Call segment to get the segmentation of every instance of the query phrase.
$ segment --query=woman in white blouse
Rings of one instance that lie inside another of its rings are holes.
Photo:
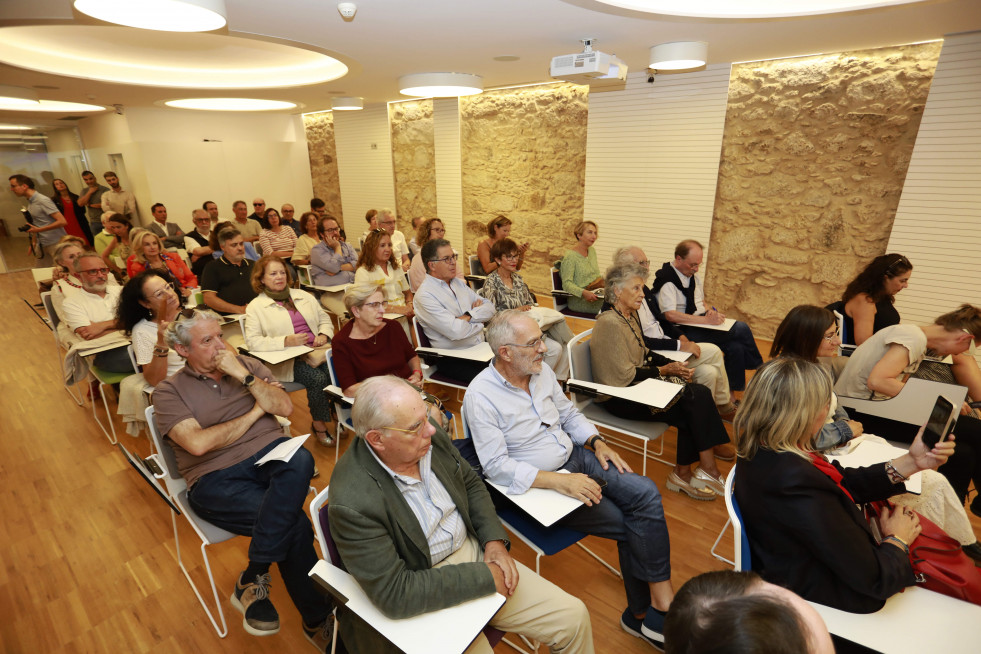
[[[305,291],[291,288],[293,280],[283,260],[277,256],[267,255],[259,259],[253,267],[251,278],[252,286],[258,295],[247,306],[245,322],[245,338],[247,349],[256,352],[273,352],[296,346],[305,345],[315,348],[324,348],[333,336],[333,328],[329,317],[315,298]],[[306,388],[308,403],[313,421],[311,431],[322,445],[332,445],[333,439],[328,435],[327,424],[331,418],[329,402],[323,390],[330,382],[328,367],[315,352],[271,367],[273,373],[279,381],[296,381]]]
[[[413,316],[412,295],[406,276],[394,254],[390,235],[384,229],[375,229],[368,234],[357,262],[354,283],[359,284],[374,284],[382,289],[386,303],[388,302],[387,312],[399,314],[405,318],[398,319],[408,333],[408,319]]]
[[[137,364],[141,366],[144,379],[151,386],[155,386],[184,367],[184,360],[166,344],[164,336],[168,325],[175,319],[181,308],[181,300],[167,277],[156,269],[147,269],[137,274],[127,282],[122,291],[117,309],[117,315],[120,327],[130,335]]]

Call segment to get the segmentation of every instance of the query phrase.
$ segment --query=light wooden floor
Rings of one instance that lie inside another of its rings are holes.
[[[241,616],[228,604],[227,595],[246,562],[248,540],[240,537],[208,549],[229,625],[229,637],[219,640],[177,567],[169,510],[107,441],[92,420],[90,406],[78,407],[61,387],[59,363],[51,334],[20,298],[38,301],[30,272],[0,275],[0,313],[9,327],[0,335],[0,529],[3,538],[0,572],[0,651],[11,653],[94,652],[226,652],[311,651],[301,632],[299,617],[289,601],[275,567],[273,571],[273,597],[281,616],[282,632],[266,639],[249,636],[241,627]],[[543,560],[543,576],[582,598],[590,609],[597,652],[651,652],[648,646],[621,631],[618,619],[625,605],[621,582],[575,547]],[[664,503],[671,536],[673,577],[676,587],[699,572],[726,567],[709,555],[709,548],[727,519],[722,501],[703,503],[666,491]],[[200,583],[204,577],[195,538],[185,522],[180,522],[184,555]],[[322,475],[312,483],[319,491],[327,484],[333,467],[333,450],[311,445]],[[303,393],[294,393],[293,433],[307,433],[311,422]],[[608,541],[588,537],[587,543],[609,561],[616,562],[616,548]],[[124,446],[145,456],[150,452],[147,439],[122,435]],[[651,461],[647,473],[663,489],[668,467]],[[524,563],[533,567],[533,555],[518,541],[512,551]],[[666,458],[673,459],[673,429],[667,439]],[[731,557],[731,535],[724,538],[720,550]],[[639,457],[630,454],[627,460],[639,471]],[[511,652],[505,644],[496,651]],[[589,326],[573,325],[577,332]],[[725,472],[732,465],[719,463]]]

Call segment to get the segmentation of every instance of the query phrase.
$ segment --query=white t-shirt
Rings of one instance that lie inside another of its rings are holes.
[[[874,367],[885,355],[893,343],[898,344],[908,350],[909,364],[903,369],[903,374],[915,372],[926,353],[927,345],[926,335],[917,325],[900,324],[887,327],[875,333],[854,351],[841,373],[834,388],[835,392],[840,396],[868,399],[887,399],[888,396],[873,393],[867,386],[868,377]]]
[[[65,299],[63,306],[66,321],[72,333],[80,327],[88,326],[94,323],[109,320],[115,317],[116,308],[122,288],[119,286],[107,285],[104,297],[83,290]]]
[[[657,295],[658,304],[662,313],[669,311],[678,311],[686,314],[686,299],[684,294],[674,283],[667,283],[662,286]],[[681,280],[683,286],[687,289],[692,282],[696,282],[695,295],[696,314],[702,314],[706,311],[704,303],[704,292],[703,285],[693,276],[687,277],[672,266],[672,268]]]
[[[153,358],[153,350],[157,341],[157,325],[151,321],[143,319],[133,327],[131,339],[137,363],[142,366],[149,364]],[[184,367],[185,361],[174,350],[170,348],[167,359],[167,371],[166,378],[170,377]]]
[[[410,253],[409,248],[403,233],[397,229],[391,236],[392,247],[401,266],[402,256],[408,257]]]

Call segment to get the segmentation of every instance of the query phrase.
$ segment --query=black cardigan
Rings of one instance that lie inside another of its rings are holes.
[[[752,460],[739,459],[734,486],[750,545],[752,568],[768,581],[789,588],[806,599],[849,612],[868,613],[881,609],[888,597],[915,582],[909,558],[901,549],[889,544],[877,545],[862,513],[854,503],[880,500],[905,491],[905,485],[890,483],[882,465],[847,470],[834,464],[844,476],[842,483],[855,500],[850,500],[830,478],[809,461],[791,453],[778,453],[761,449]]]

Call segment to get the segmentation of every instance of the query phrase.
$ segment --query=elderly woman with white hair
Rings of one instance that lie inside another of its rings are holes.
[[[613,307],[598,316],[589,345],[594,381],[610,386],[627,387],[648,379],[670,378],[686,383],[669,405],[662,409],[615,397],[597,400],[612,414],[625,419],[664,422],[677,428],[678,434],[676,466],[667,479],[667,488],[698,500],[712,500],[723,494],[725,479],[715,463],[716,454],[726,459],[732,452],[728,436],[708,388],[692,381],[692,371],[683,363],[669,360],[647,349],[637,312],[644,299],[643,288],[647,270],[637,264],[630,263],[608,269],[605,278],[606,299]],[[697,462],[699,466],[693,474],[690,465]]]

